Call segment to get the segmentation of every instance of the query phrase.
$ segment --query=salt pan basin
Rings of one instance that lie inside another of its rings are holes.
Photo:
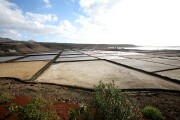
[[[118,63],[119,63],[135,68],[150,72],[154,72],[159,71],[170,69],[178,68],[179,67],[164,64],[158,63],[147,61],[132,59],[113,59],[115,60],[110,60]]]
[[[14,59],[16,59],[24,56],[6,56],[4,57],[0,57],[0,62],[3,62],[8,61]]]
[[[153,58],[149,59],[144,59],[144,60],[152,62],[165,64],[169,65],[176,66],[180,67],[180,61],[176,60],[165,59],[159,58]]]
[[[61,58],[61,57],[56,60],[56,62],[65,62],[70,61],[68,62],[73,61],[77,61],[90,60],[97,60],[97,58],[93,57],[88,57],[90,56],[86,57],[73,57],[69,58],[71,57],[67,58]]]
[[[22,62],[6,63],[1,63],[0,66],[0,77],[8,77],[17,78],[23,80],[27,80],[29,79],[35,74],[49,62],[47,61],[38,61],[34,62]]]
[[[159,72],[157,74],[167,77],[174,79],[176,79],[180,81],[180,69],[174,69],[176,70],[171,70],[167,71]]]
[[[86,88],[93,88],[94,85],[98,85],[99,81],[101,81],[105,83],[108,83],[114,80],[116,87],[117,85],[120,89],[137,88],[152,88],[169,89],[173,89],[180,90],[180,86],[174,83],[152,76],[143,73],[130,69],[119,66],[102,60],[98,60],[100,61],[93,61],[73,62],[69,62],[54,64],[49,67],[43,74],[36,79],[37,82],[52,83],[54,83],[64,85],[76,86]]]
[[[21,62],[26,61],[31,61],[44,60],[50,60],[55,59],[53,58],[57,56],[55,55],[46,55],[42,56],[30,56],[22,59],[16,60]]]
[[[88,57],[88,55],[83,54],[79,54],[77,55],[63,55],[59,57],[62,58],[67,58],[80,57]]]

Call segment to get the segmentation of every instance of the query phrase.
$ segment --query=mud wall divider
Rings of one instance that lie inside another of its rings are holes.
[[[156,77],[161,78],[167,81],[175,83],[180,85],[180,81],[176,79],[173,79],[168,77],[162,76],[158,74],[156,74],[153,72],[149,72],[141,69],[135,68],[130,66],[115,62],[110,60],[102,59],[103,60],[104,60],[111,63],[125,67],[131,69],[141,72],[143,72],[143,73],[151,75]]]
[[[56,61],[57,58],[61,55],[62,51],[60,51],[56,57],[55,57],[47,64],[42,68],[34,75],[31,77],[32,78],[27,81],[35,81],[48,67],[49,69],[49,67],[52,63]]]

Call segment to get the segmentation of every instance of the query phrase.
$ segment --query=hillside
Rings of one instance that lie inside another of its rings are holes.
[[[25,41],[18,41],[7,38],[4,38],[0,37],[0,53],[1,55],[6,54],[11,54],[28,53],[41,52],[45,52],[57,50],[64,49],[97,49],[101,50],[116,49],[118,48],[135,47],[135,45],[129,44],[84,44],[66,43],[57,43],[41,42],[37,42],[33,40]]]
[[[1,55],[6,54],[12,54],[27,53],[42,52],[46,52],[50,51],[50,49],[44,46],[43,46],[36,42],[32,42],[18,41],[13,40],[6,38],[0,38],[0,53]]]
[[[50,43],[40,42],[42,43],[38,43],[49,48],[54,49],[97,49],[106,50],[110,48],[114,48],[121,47],[119,48],[132,47],[136,47],[135,45],[129,44],[84,44],[68,43]]]
[[[8,38],[4,38],[0,37],[0,43],[5,42],[16,42],[13,40]]]

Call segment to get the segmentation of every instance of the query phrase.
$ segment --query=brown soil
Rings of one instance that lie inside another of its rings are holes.
[[[133,93],[134,92],[130,93],[130,95],[133,99],[134,97],[138,102],[141,109],[142,107],[142,110],[145,106],[149,105],[159,108],[162,112],[163,114],[166,118],[166,120],[180,120],[180,93],[176,93],[162,92],[135,92]]]
[[[0,66],[0,77],[10,77],[17,78],[23,80],[27,80],[29,79],[35,74],[49,62],[47,61],[37,61],[33,62],[23,62],[7,63],[1,63]]]
[[[0,91],[3,92],[8,92],[16,96],[27,96],[31,98],[38,94],[45,98],[50,99],[56,104],[56,111],[57,109],[59,115],[63,116],[64,120],[67,118],[67,112],[62,114],[61,110],[67,110],[71,107],[77,107],[77,104],[84,103],[90,105],[93,98],[93,92],[69,88],[55,85],[35,84],[26,84],[17,82],[13,80],[7,79],[0,79]],[[130,97],[136,99],[139,104],[140,108],[142,108],[147,105],[151,105],[159,108],[165,116],[167,120],[179,120],[180,118],[180,95],[179,93],[159,92],[129,92]],[[3,112],[3,109],[0,109],[1,113]],[[65,104],[68,103],[70,104]]]

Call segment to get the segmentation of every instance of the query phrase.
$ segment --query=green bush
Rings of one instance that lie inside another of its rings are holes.
[[[93,120],[93,119],[88,110],[87,111],[87,106],[83,104],[81,104],[79,109],[70,109],[68,112],[69,116],[69,120]]]
[[[127,95],[124,93],[123,93],[115,87],[114,82],[107,84],[103,84],[105,83],[100,82],[98,86],[95,86],[95,95],[93,103],[94,103],[95,111],[95,119],[110,120],[134,120],[139,119],[140,115],[140,111],[138,107],[134,104],[133,100],[129,99]]]
[[[19,119],[24,120],[58,120],[59,118],[56,113],[56,112],[51,109],[51,104],[44,99],[40,98],[35,98],[37,99],[33,99],[30,103],[25,106],[18,106],[14,104],[11,104],[8,108],[8,109],[10,112],[11,113],[16,112],[14,113],[18,113],[19,117]]]
[[[68,112],[69,118],[69,120],[77,120],[77,119],[79,115],[79,114],[78,110],[74,109],[70,109]]]
[[[9,93],[1,93],[0,96],[0,104],[5,103],[3,102],[7,102],[13,98],[11,94]]]
[[[153,120],[164,120],[165,119],[161,112],[158,108],[150,106],[146,106],[143,110],[143,114],[144,116]]]

